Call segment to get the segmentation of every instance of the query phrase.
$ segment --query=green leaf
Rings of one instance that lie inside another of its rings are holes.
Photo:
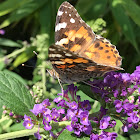
[[[4,1],[4,2],[0,4],[0,16],[2,16],[9,13],[18,8],[18,7],[28,1],[26,0],[11,0],[13,1],[9,0],[8,0]]]
[[[129,140],[131,139],[121,136],[123,135],[118,134],[118,138],[117,136],[116,140]],[[134,140],[135,140],[135,139],[134,138]]]
[[[123,32],[126,37],[132,44],[135,48],[138,53],[140,52],[136,42],[136,41],[135,37],[136,38],[134,33],[133,28],[131,24],[130,20],[127,14],[126,13],[126,12],[120,3],[118,3],[118,0],[112,0],[112,2],[110,2],[111,6],[112,12],[115,18],[119,24],[122,29]]]
[[[116,125],[115,128],[114,128],[116,133],[118,133],[123,125],[121,121],[119,120],[114,120],[116,121]]]
[[[4,46],[13,47],[20,47],[20,49],[22,45],[15,42],[9,39],[4,38],[0,38],[0,45]]]
[[[59,136],[57,140],[76,140],[77,138],[72,136],[72,132],[68,131],[69,130],[64,130]]]
[[[94,94],[96,93],[93,93],[91,87],[89,85],[81,84],[77,84],[78,89],[80,89],[80,90],[91,98],[92,98],[92,101],[94,99],[101,102],[101,98],[99,94],[98,96],[98,93]]]
[[[2,117],[3,109],[3,105],[0,101],[0,119]]]
[[[92,20],[93,18],[95,19],[102,15],[104,13],[105,13],[107,5],[107,2],[109,1],[105,0],[82,0],[78,1],[78,2],[76,6],[77,11],[81,14],[79,15],[84,15],[84,18],[85,16],[88,20]]]
[[[139,17],[140,13],[140,8],[135,2],[131,0],[119,0],[118,3],[120,1],[120,5],[121,3],[123,7],[124,7],[128,14],[133,20],[136,24],[140,26],[140,15]]]
[[[40,11],[39,15],[40,17],[39,22],[40,20],[40,32],[43,33],[47,33],[50,37],[51,38],[47,40],[47,42],[48,46],[53,43],[54,43],[54,28],[55,24],[54,24],[56,19],[55,14],[56,16],[56,2],[52,1],[50,2],[43,7]]]
[[[16,123],[11,126],[10,128],[10,132],[18,131],[26,129],[25,128],[23,125],[23,121],[19,122],[21,123]]]
[[[140,138],[140,130],[134,131],[136,130],[131,129],[128,133],[130,134],[130,140],[139,140]]]
[[[6,107],[10,109],[15,113],[19,115],[25,115],[23,114],[29,115],[31,114],[30,109],[32,109],[34,105],[34,101],[31,95],[28,90],[25,86],[24,84],[23,84],[12,76],[11,75],[4,72],[0,72],[0,100],[1,104],[5,105]]]
[[[3,71],[3,72],[12,76],[19,81],[25,85],[28,83],[20,76],[14,72],[10,71],[6,69],[4,70]]]
[[[64,130],[59,136],[57,140],[89,140],[89,137],[85,137],[85,136],[78,138],[74,133],[67,130]]]
[[[3,28],[10,25],[11,23],[16,22],[20,20],[25,17],[26,17],[30,14],[37,10],[39,8],[40,8],[45,5],[45,4],[48,0],[39,1],[37,0],[28,0],[28,2],[23,5],[19,8],[13,12],[12,13],[9,17],[9,18],[6,19],[0,26],[0,28]]]
[[[91,92],[91,87],[87,85],[81,84],[77,84],[78,89],[79,89],[84,93],[90,97],[90,98],[95,99],[92,91]]]

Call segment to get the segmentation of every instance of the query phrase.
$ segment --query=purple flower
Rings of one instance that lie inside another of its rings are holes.
[[[0,34],[3,35],[5,34],[5,31],[1,29],[0,30]]]
[[[81,130],[81,125],[78,123],[76,123],[72,125],[73,129],[74,129],[74,133],[78,136],[80,136]]]
[[[34,136],[38,139],[40,140],[42,137],[39,132],[39,131],[36,133],[34,133]]]
[[[50,115],[48,113],[45,117],[47,122],[50,122],[52,119]]]
[[[25,114],[24,117],[24,121],[32,121],[30,117]]]
[[[44,128],[47,132],[48,131],[52,129],[51,125],[48,124],[50,123],[46,123],[45,125],[44,123]]]
[[[123,105],[123,109],[125,110],[125,113],[128,113],[126,114],[130,116],[132,113],[135,106],[133,106],[135,105],[131,103],[127,103]]]
[[[73,101],[74,100],[75,100],[77,90],[77,86],[74,87],[74,84],[72,84],[68,86],[68,90],[70,93]]]
[[[114,132],[110,133],[112,132],[108,132],[102,131],[100,136],[98,137],[102,140],[115,140],[117,136],[117,133]]]
[[[106,109],[101,106],[100,110],[101,114],[101,117],[105,115],[106,115],[106,113],[108,109]]]
[[[100,120],[100,129],[106,129],[107,128],[109,124],[110,118],[109,116],[104,116],[103,119]]]
[[[90,106],[89,100],[84,100],[82,103],[82,108],[85,110],[90,110],[91,108],[91,104]]]
[[[96,134],[92,133],[90,136],[90,140],[99,140],[99,138],[98,134]]]
[[[119,94],[119,91],[117,90],[112,91],[115,93],[113,93],[115,98],[117,98]]]
[[[31,128],[35,125],[30,121],[25,121],[24,120],[23,125],[26,129],[33,129]]]
[[[43,105],[41,104],[35,104],[33,108],[34,109],[29,110],[36,116],[40,113],[42,113],[42,111]]]
[[[45,108],[42,110],[43,116],[47,116],[46,115],[51,113],[51,110],[47,108]]]
[[[57,120],[60,115],[57,111],[53,111],[51,114],[52,118],[52,120],[57,121]]]
[[[115,100],[114,103],[116,110],[116,112],[120,113],[121,112],[123,108],[122,107],[122,101],[118,100]]]
[[[44,129],[47,131],[51,130],[52,128],[49,124],[49,123],[44,117],[43,119]]]
[[[130,82],[131,81],[130,74],[128,73],[122,73],[121,76],[122,74],[122,78],[124,82]]]
[[[58,97],[53,100],[53,102],[57,103],[61,101],[62,99],[60,96]]]
[[[116,134],[118,133],[112,132],[113,133],[109,132],[108,131],[108,136],[109,140],[115,140],[118,135]]]
[[[67,117],[69,118],[70,117],[71,118],[75,116],[75,114],[73,110],[69,109],[67,111]]]
[[[49,99],[45,99],[42,103],[43,107],[47,108],[47,107],[51,105],[51,102],[50,104]]]
[[[78,108],[78,104],[74,101],[70,103],[68,102],[66,102],[66,103],[70,109],[77,109]]]
[[[138,111],[134,111],[131,115],[130,117],[133,123],[138,123],[140,120],[140,119],[137,115]]]
[[[80,116],[80,123],[84,125],[89,125],[88,114],[89,116],[88,111],[85,111],[81,113]]]
[[[74,124],[77,122],[78,122],[78,118],[74,116],[75,117],[72,117],[71,121],[72,119],[71,123]]]
[[[32,122],[31,118],[29,116],[25,115],[24,114],[24,119],[23,126],[27,129],[32,129],[32,128],[34,125]]]
[[[129,128],[128,129],[128,125],[123,125],[122,128],[123,132],[128,132]]]
[[[80,118],[81,112],[82,114],[83,110],[79,108],[80,109],[74,110],[75,116]]]
[[[124,125],[122,127],[123,132],[128,132],[129,129],[132,128],[133,124],[132,126],[132,121],[130,117],[129,118],[128,116],[127,121],[125,121]]]
[[[122,88],[121,92],[122,90],[121,96],[127,96],[128,93],[127,92],[125,87],[123,88]]]
[[[93,129],[91,125],[83,125],[83,127],[81,128],[84,133],[88,135],[91,134],[92,129]]]
[[[58,108],[59,106],[64,107],[66,107],[65,102],[65,100],[63,99],[57,104]]]
[[[59,109],[57,110],[59,114],[65,114],[65,110],[63,109]]]
[[[115,120],[111,120],[109,126],[111,128],[115,127],[116,123],[116,121]]]
[[[73,132],[73,127],[71,125],[67,125],[66,128],[67,130],[71,132],[72,130]]]
[[[13,117],[11,116],[15,115],[11,112],[9,114],[9,116]]]

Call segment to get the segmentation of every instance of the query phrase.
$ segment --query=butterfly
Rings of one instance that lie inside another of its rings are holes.
[[[71,4],[67,2],[63,2],[60,6],[58,10],[56,18],[55,33],[55,44],[50,46],[49,49],[49,59],[52,65],[53,69],[49,71],[50,73],[53,77],[57,77],[62,83],[66,83],[71,84],[75,82],[81,82],[89,79],[92,78],[103,76],[106,72],[119,70],[123,70],[121,67],[122,59],[117,50],[115,46],[111,44],[108,40],[100,36],[95,34],[92,30],[81,18],[77,11]]]

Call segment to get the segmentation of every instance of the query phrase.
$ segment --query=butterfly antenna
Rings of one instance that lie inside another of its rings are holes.
[[[44,59],[40,57],[37,52],[33,51],[33,52],[38,58],[43,60]],[[46,63],[49,65],[49,63],[47,61]]]
[[[22,66],[24,67],[28,67],[33,68],[33,66],[30,66],[23,63]]]

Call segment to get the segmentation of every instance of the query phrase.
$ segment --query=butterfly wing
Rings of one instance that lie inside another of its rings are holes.
[[[59,8],[58,11],[56,18],[55,35],[55,42],[56,44],[64,47],[68,49],[70,49],[75,45],[81,44],[80,45],[80,46],[84,46],[86,42],[84,41],[88,39],[87,37],[88,37],[93,40],[95,39],[95,35],[91,28],[83,21],[77,11],[71,4],[67,2],[63,2]],[[78,48],[81,49],[81,48],[82,47]]]
[[[105,73],[109,71],[113,71],[118,69],[111,67],[107,66],[99,65],[91,60],[87,59],[76,54],[67,49],[62,47],[63,46],[55,45],[51,45],[49,48],[49,58],[51,62],[53,67],[57,73],[55,73],[56,77],[60,79],[63,83],[67,83],[72,84],[70,83],[82,81],[92,78],[90,77],[97,77],[101,76]]]
[[[55,36],[55,40],[56,44],[62,46],[70,51],[75,53],[80,56],[84,57],[91,60],[99,65],[101,65],[113,67],[119,70],[123,69],[121,67],[120,69],[122,59],[117,50],[115,46],[111,44],[108,40],[100,36],[94,34],[94,33],[90,27],[82,20],[80,16],[76,10],[72,5],[67,2],[63,2],[59,8],[58,11],[56,19]]]

